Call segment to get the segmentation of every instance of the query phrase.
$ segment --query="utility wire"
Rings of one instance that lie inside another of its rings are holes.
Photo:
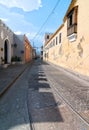
[[[48,16],[44,23],[42,25],[39,30],[33,38],[33,41],[35,39],[42,29],[47,22],[48,20],[54,12],[54,11],[57,7],[60,1],[61,0],[58,0],[56,4],[49,15]]]

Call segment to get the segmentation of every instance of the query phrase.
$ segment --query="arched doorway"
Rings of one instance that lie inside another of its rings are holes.
[[[6,39],[4,43],[4,63],[6,64],[11,62],[11,46],[8,39]]]
[[[8,42],[9,41],[5,40],[4,47],[4,55],[5,65],[8,61]]]

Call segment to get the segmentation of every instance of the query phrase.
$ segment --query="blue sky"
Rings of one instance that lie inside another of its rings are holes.
[[[63,18],[66,12],[71,1],[72,0],[59,0],[59,3],[54,11],[51,15],[46,23],[39,32],[39,30],[56,4],[58,0],[10,0],[0,0],[0,19],[2,19],[12,31],[18,34],[26,34],[26,35],[31,42],[32,46],[34,42],[34,46],[36,47],[40,47],[41,46],[43,41],[44,41],[44,36],[45,32],[49,32],[54,33],[59,27],[62,23],[63,22]],[[37,33],[38,35],[35,38],[35,36]]]

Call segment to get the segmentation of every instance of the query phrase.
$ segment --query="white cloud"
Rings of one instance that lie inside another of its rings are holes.
[[[7,22],[9,20],[5,18],[0,18],[2,21]]]
[[[24,34],[20,31],[16,31],[18,32],[13,32],[18,35]]]
[[[9,1],[11,0],[7,0],[3,1],[5,0],[0,0],[0,4],[1,4],[7,7],[11,8],[15,7],[23,9],[25,11],[30,11],[40,9],[38,8],[42,7],[41,0],[13,0]]]
[[[33,42],[38,42],[39,44],[43,42],[43,35],[39,35],[34,39],[35,34],[36,36],[36,32],[29,32],[31,33],[26,33],[26,35],[30,40],[33,44]]]
[[[30,23],[30,19],[27,19],[24,12],[23,14],[21,13],[16,12],[18,11],[14,12],[16,11],[12,11],[4,6],[0,5],[0,19],[2,19],[9,28],[14,32],[19,35],[22,34],[26,34],[27,38],[28,36],[29,42],[30,40],[32,44],[33,43],[33,39],[37,32],[38,28],[39,27],[35,26],[34,25],[31,21]],[[38,43],[36,42],[34,42],[34,44],[39,43],[39,45],[41,41],[41,37],[39,35]],[[1,2],[3,0],[0,0],[0,4]],[[7,0],[4,1],[6,2]],[[36,0],[32,0],[34,1]],[[35,40],[37,40],[36,38]]]
[[[30,39],[34,39],[32,38],[37,34],[34,32],[29,32],[31,33],[26,33],[26,36],[30,38]]]
[[[7,25],[8,26],[13,30],[13,31],[18,33],[18,28],[20,31],[21,32],[29,32],[27,31],[35,29],[34,25],[29,21],[26,20],[24,15],[23,14],[19,14],[14,12],[11,12],[11,13],[7,10],[6,14],[4,11],[3,13],[5,18],[3,18],[3,15],[0,19],[2,19]],[[0,13],[1,15],[1,11]]]

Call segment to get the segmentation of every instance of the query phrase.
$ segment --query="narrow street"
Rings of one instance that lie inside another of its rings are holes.
[[[89,130],[89,28],[89,13],[88,15],[89,7],[89,0],[50,0],[13,0],[12,1],[8,0],[0,0],[0,130]]]
[[[88,112],[89,107],[88,100],[89,100],[88,93],[89,87],[87,82],[82,82],[84,81],[80,79],[75,76],[71,76],[71,74],[68,74],[64,71],[55,67],[52,65],[43,62],[38,59],[33,63],[32,68],[28,67],[25,71],[6,93],[0,98],[0,130],[89,130],[89,124],[88,126],[89,121],[89,117]],[[78,116],[77,117],[76,111],[83,116],[83,119]],[[86,111],[86,115],[85,117],[85,113]],[[72,111],[74,110],[75,112]]]

